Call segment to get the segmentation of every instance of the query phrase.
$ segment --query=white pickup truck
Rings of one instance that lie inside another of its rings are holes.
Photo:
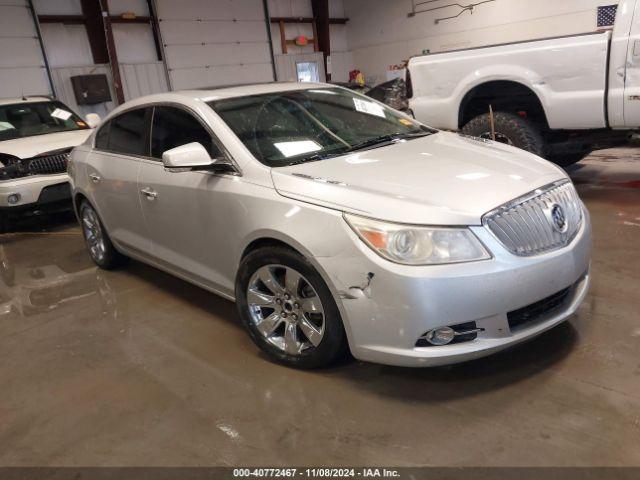
[[[525,149],[565,166],[578,161],[594,149],[614,145],[627,139],[633,130],[640,128],[640,0],[620,0],[613,32],[608,31],[467,49],[412,57],[408,64],[407,87],[410,108],[418,120],[433,127],[461,131],[466,134],[498,140]],[[491,105],[493,112],[493,131],[489,111]]]

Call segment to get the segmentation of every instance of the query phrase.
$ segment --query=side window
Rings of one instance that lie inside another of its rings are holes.
[[[151,110],[146,108],[142,108],[126,112],[116,117],[109,122],[110,125],[108,139],[108,146],[107,150],[111,152],[134,155],[143,155],[148,156],[148,117],[147,113]]]
[[[175,107],[157,106],[154,111],[153,120],[151,144],[152,156],[161,160],[163,152],[179,146],[194,142],[199,142],[206,148],[212,158],[218,157],[222,154],[220,150],[215,144],[210,134],[194,116],[183,110]]]
[[[95,143],[95,148],[101,150],[107,150],[108,146],[109,130],[111,121],[100,127],[96,134]]]

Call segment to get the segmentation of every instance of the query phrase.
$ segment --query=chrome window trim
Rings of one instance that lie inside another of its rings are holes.
[[[162,160],[151,156],[142,155],[126,154],[96,148],[95,141],[98,130],[102,129],[108,123],[125,113],[138,109],[142,109],[151,108],[151,113],[148,134],[149,132],[149,140],[148,150],[151,155],[151,147],[153,127],[153,118],[155,114],[155,107],[160,106],[164,106],[175,107],[184,110],[195,118],[211,136],[214,142],[225,157],[231,162],[235,172],[229,172],[222,175],[243,176],[243,172],[234,158],[213,130],[197,111],[186,105],[176,102],[162,101],[164,102],[154,102],[142,105],[136,105],[121,111],[116,115],[107,119],[100,127],[93,136],[91,147],[92,151],[114,155],[119,157],[142,160],[155,163],[155,164],[162,163]],[[215,173],[202,171],[199,173]]]

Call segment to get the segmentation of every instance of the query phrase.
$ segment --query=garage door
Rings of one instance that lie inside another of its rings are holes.
[[[23,0],[0,0],[0,98],[17,97],[23,95],[51,94],[50,87],[41,48],[28,4]]]
[[[274,81],[273,70],[262,0],[220,0],[213,2],[202,0],[156,0],[156,6],[165,54],[172,90],[255,82]]]

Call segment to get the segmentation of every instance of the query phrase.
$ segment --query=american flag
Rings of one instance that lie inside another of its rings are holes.
[[[597,9],[597,27],[605,29],[611,27],[613,27],[615,20],[617,8],[617,5],[610,5],[606,6],[599,6]]]

